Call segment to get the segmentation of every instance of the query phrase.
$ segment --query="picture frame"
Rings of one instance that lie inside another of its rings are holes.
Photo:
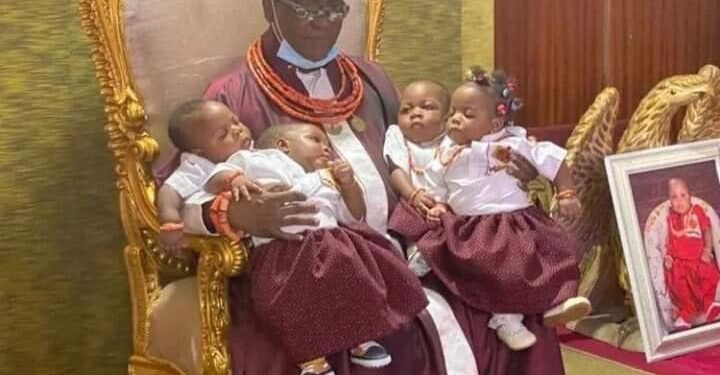
[[[653,362],[720,344],[720,249],[720,139],[675,145],[605,157],[605,162],[618,230],[630,279],[633,299],[640,327],[646,361]],[[705,241],[711,241],[709,262],[706,255],[708,247]]]

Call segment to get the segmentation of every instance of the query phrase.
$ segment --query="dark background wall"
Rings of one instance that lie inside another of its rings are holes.
[[[603,87],[614,86],[619,90],[621,97],[619,121],[629,119],[640,100],[659,80],[672,75],[694,73],[705,64],[720,65],[720,1],[714,0],[504,0],[495,2],[495,64],[518,76],[521,95],[527,100],[519,118],[521,123],[534,127],[544,127],[562,124],[575,124]]]

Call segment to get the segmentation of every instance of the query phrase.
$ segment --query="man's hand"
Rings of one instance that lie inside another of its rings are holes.
[[[506,172],[519,180],[518,185],[520,188],[526,191],[528,190],[527,184],[538,176],[538,170],[532,165],[530,161],[522,155],[512,150],[511,157],[511,163],[507,166]]]
[[[258,195],[254,195],[248,200],[230,202],[228,210],[228,219],[231,227],[242,230],[254,236],[292,240],[302,240],[302,235],[282,231],[281,227],[296,225],[318,226],[317,219],[312,216],[318,211],[317,206],[304,202],[307,198],[301,193],[290,190],[290,186],[276,184],[271,186],[263,186],[262,192]]]

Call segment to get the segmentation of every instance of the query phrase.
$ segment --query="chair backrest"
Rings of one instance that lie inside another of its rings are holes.
[[[147,129],[160,143],[162,156],[167,148],[165,125],[167,116],[172,109],[184,101],[200,96],[211,79],[243,59],[248,45],[268,27],[263,14],[262,0],[164,0],[160,1],[126,0],[124,4],[123,22],[125,41],[132,77],[148,117]],[[338,43],[347,54],[359,56],[364,55],[367,30],[368,0],[349,0],[350,12],[344,23]]]

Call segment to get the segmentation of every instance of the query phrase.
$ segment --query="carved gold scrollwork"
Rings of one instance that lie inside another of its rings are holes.
[[[698,74],[709,79],[712,95],[706,95],[689,105],[678,137],[678,141],[683,143],[716,138],[720,138],[720,68],[712,65],[706,65],[699,70]]]
[[[381,37],[384,27],[383,22],[385,11],[385,0],[367,0],[366,20],[367,30],[365,45],[365,57],[372,61],[376,60],[380,50],[381,44]]]

